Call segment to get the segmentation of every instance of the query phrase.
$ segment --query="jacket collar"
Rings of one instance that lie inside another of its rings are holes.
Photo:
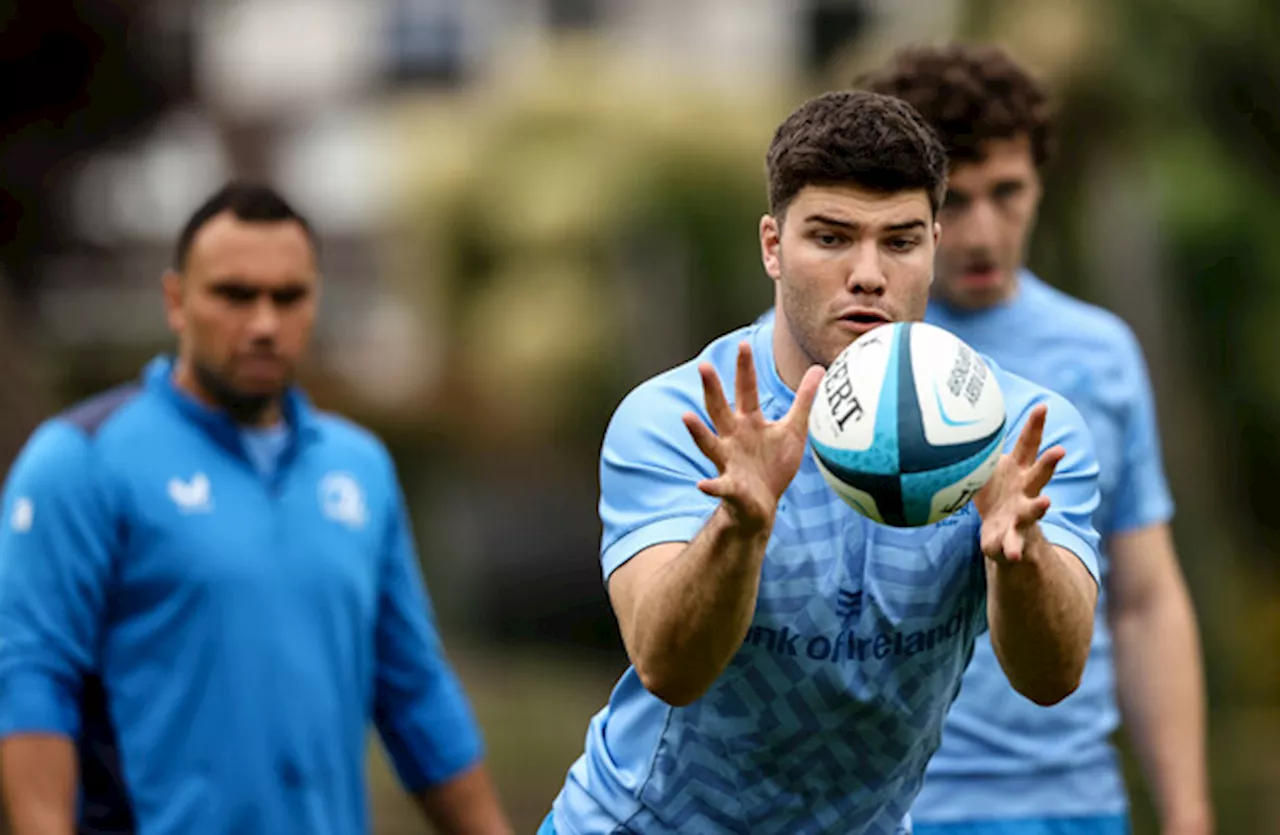
[[[162,355],[154,358],[145,366],[142,375],[143,385],[169,403],[186,419],[199,427],[221,442],[237,450],[241,448],[241,427],[224,411],[200,402],[176,385],[173,379],[173,357]],[[292,385],[286,392],[282,404],[282,411],[285,422],[291,429],[295,444],[312,440],[319,434],[319,426],[316,411],[304,392]]]

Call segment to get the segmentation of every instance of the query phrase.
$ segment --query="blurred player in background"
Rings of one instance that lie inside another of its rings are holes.
[[[1007,369],[1062,394],[1080,410],[1090,427],[1100,464],[1101,503],[1094,524],[1104,539],[1104,589],[1089,662],[1079,691],[1053,709],[1036,706],[1009,688],[990,641],[981,639],[913,812],[919,834],[980,833],[987,835],[1109,835],[1127,832],[1127,801],[1120,767],[1109,739],[1122,714],[1162,817],[1164,835],[1205,835],[1213,830],[1206,778],[1204,697],[1196,622],[1169,530],[1173,506],[1163,470],[1151,389],[1140,347],[1127,325],[1109,312],[1081,302],[1043,283],[1024,267],[1025,251],[1041,196],[1041,172],[1048,158],[1052,131],[1048,97],[1038,82],[1000,50],[988,46],[907,49],[857,86],[906,99],[932,124],[949,152],[950,176],[941,218],[936,280],[926,319],[953,332]]]
[[[1075,688],[1087,654],[1097,592],[1092,515],[1097,499],[1095,463],[1082,418],[1062,398],[995,368],[1008,408],[1009,442],[995,475],[973,503],[937,525],[915,529],[880,526],[849,509],[824,482],[807,447],[807,419],[824,368],[858,336],[888,321],[918,321],[925,313],[938,233],[935,215],[945,187],[946,151],[912,108],[892,97],[842,91],[804,103],[778,129],[768,152],[770,210],[758,228],[766,271],[775,282],[777,315],[712,342],[697,358],[641,384],[620,404],[607,429],[601,460],[602,563],[610,597],[632,665],[589,727],[584,754],[573,766],[541,832],[580,835],[626,832],[887,835],[909,831],[908,813],[978,633],[990,627],[1008,678],[1030,698],[1048,705]]]
[[[434,628],[394,464],[380,442],[364,429],[312,407],[291,381],[311,339],[320,289],[314,236],[307,222],[266,187],[233,184],[212,197],[189,220],[162,288],[169,322],[179,339],[178,357],[153,360],[138,382],[97,397],[42,425],[7,479],[0,537],[0,753],[4,798],[15,835],[142,832],[151,835],[356,835],[369,829],[366,789],[367,730],[374,719],[400,777],[442,833],[493,835],[509,832],[482,761],[482,738]]]

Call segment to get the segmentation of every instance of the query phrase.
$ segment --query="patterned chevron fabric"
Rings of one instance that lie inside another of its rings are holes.
[[[978,635],[986,628],[985,571],[977,543],[979,519],[971,504],[935,526],[897,529],[873,523],[847,508],[826,485],[809,455],[782,499],[764,564],[756,614],[739,653],[705,696],[686,708],[673,708],[644,689],[632,667],[622,676],[606,707],[589,722],[584,755],[573,765],[552,810],[558,835],[621,833],[901,835],[910,831],[907,816]],[[694,485],[715,472],[681,426],[681,415],[690,409],[706,419],[696,362],[714,363],[730,392],[738,342],[753,342],[763,411],[770,420],[783,416],[794,398],[773,367],[772,322],[766,320],[714,342],[694,361],[643,383],[621,404],[610,426],[602,455],[602,560],[605,576],[650,544],[691,540],[716,505]],[[1042,526],[1047,537],[1092,561],[1095,535],[1075,496],[1052,493],[1054,505]],[[1045,392],[993,367],[1008,402],[1012,438],[1016,438],[1024,415]],[[1055,429],[1051,418],[1045,442],[1071,443],[1072,425]]]

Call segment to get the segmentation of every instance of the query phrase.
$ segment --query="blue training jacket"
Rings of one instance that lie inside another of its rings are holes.
[[[203,407],[173,386],[171,362],[162,358],[150,363],[139,384],[108,392],[46,423],[35,433],[8,476],[0,528],[0,736],[41,731],[78,740],[81,764],[81,832],[156,835],[354,835],[369,832],[365,768],[369,722],[373,720],[405,787],[414,792],[449,779],[478,762],[483,745],[469,705],[437,638],[393,462],[370,432],[312,408],[300,392],[290,392],[284,409],[292,437],[273,476],[261,476],[247,457],[239,429],[226,415]]]

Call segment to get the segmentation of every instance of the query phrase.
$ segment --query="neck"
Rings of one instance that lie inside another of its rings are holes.
[[[772,344],[775,364],[780,379],[793,393],[797,390],[804,375],[813,362],[796,341],[779,305],[775,307],[775,315]]]
[[[173,374],[174,385],[204,405],[226,412],[236,423],[253,428],[266,428],[280,423],[282,419],[282,406],[280,398],[274,397],[263,402],[257,398],[246,397],[224,387],[218,387],[202,381],[202,376],[188,359],[180,357],[175,363]]]

